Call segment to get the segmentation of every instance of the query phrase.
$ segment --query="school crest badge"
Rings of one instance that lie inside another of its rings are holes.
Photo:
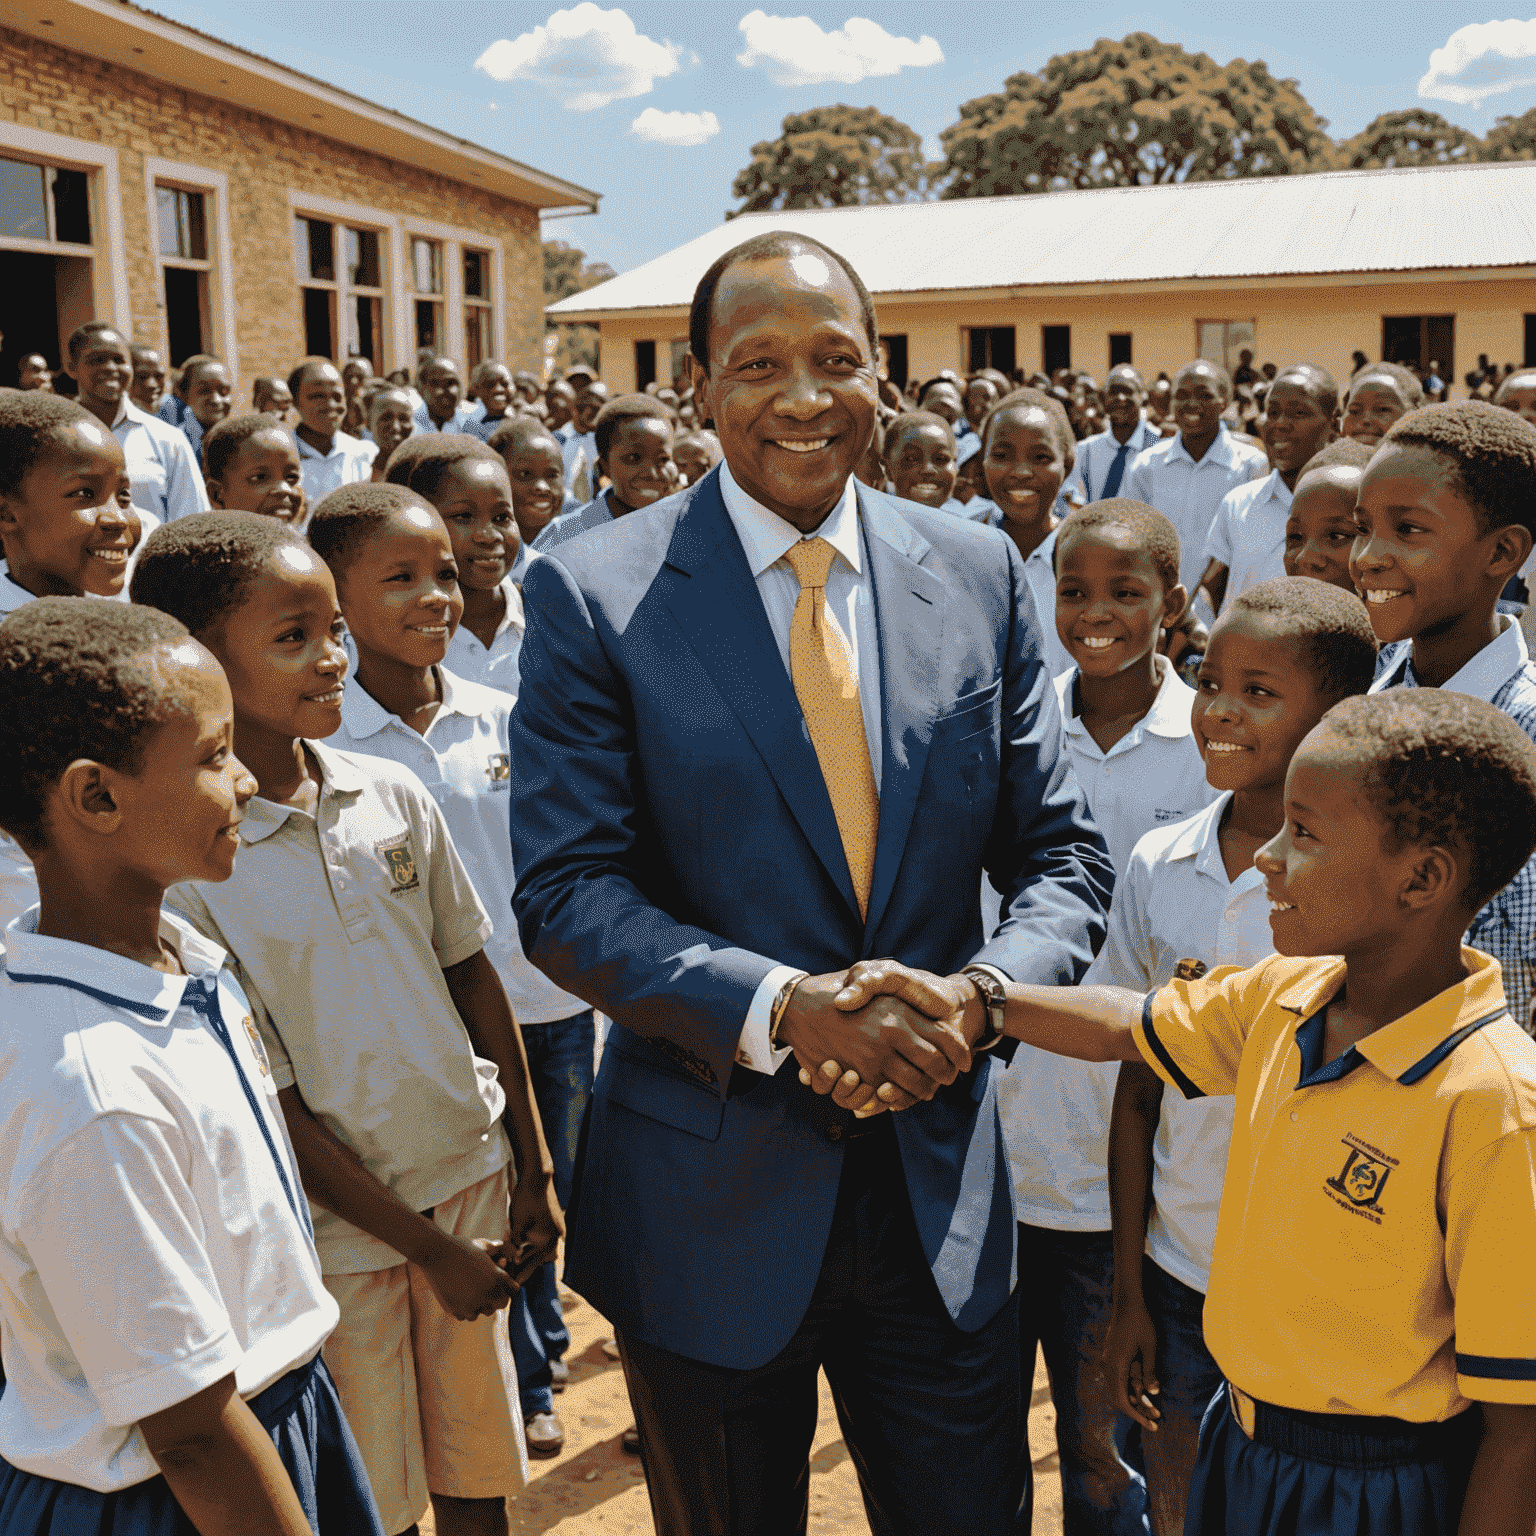
[[[1380,1203],[1397,1160],[1351,1136],[1343,1141],[1348,1153],[1338,1175],[1324,1181],[1341,1205],[1370,1217],[1378,1223],[1385,1213]]]
[[[487,772],[492,784],[510,782],[510,758],[508,754],[495,753],[489,755]]]
[[[391,894],[398,894],[419,888],[419,876],[416,860],[409,835],[376,845],[376,851],[383,860],[391,878]]]

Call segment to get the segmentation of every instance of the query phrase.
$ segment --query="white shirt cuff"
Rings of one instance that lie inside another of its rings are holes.
[[[798,968],[780,965],[775,967],[766,975],[754,994],[738,1043],[736,1062],[748,1068],[771,1076],[791,1053],[789,1046],[772,1049],[769,1043],[770,1014],[773,1001],[781,987],[791,978],[802,973]]]

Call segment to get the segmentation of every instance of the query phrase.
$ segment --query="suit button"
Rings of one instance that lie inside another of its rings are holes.
[[[828,1140],[835,1143],[842,1139],[843,1132],[842,1127],[835,1125],[827,1128],[826,1135]]]

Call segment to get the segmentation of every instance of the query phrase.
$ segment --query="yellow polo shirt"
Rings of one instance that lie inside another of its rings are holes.
[[[1339,957],[1273,957],[1250,969],[1223,967],[1197,982],[1175,981],[1147,996],[1135,1041],[1150,1066],[1188,1098],[1235,1094],[1236,1113],[1204,1317],[1205,1341],[1228,1379],[1255,1398],[1292,1409],[1438,1422],[1465,1410],[1470,1400],[1536,1405],[1536,1043],[1508,1017],[1498,964],[1479,951],[1463,948],[1467,978],[1324,1064],[1322,1009],[1344,984],[1345,966]]]

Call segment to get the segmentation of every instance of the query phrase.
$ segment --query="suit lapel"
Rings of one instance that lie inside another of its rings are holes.
[[[882,726],[882,765],[876,854],[865,933],[872,936],[890,899],[901,862],[929,752],[937,706],[944,693],[939,673],[944,616],[942,580],[919,563],[930,547],[903,517],[859,484],[857,491],[864,527],[880,647]]]
[[[832,807],[803,716],[738,537],[726,511],[714,471],[702,483],[680,516],[667,555],[667,565],[684,576],[667,595],[667,606],[700,663],[754,745],[794,817],[848,905],[856,912],[857,904]],[[733,814],[745,814],[749,808],[733,807]]]

